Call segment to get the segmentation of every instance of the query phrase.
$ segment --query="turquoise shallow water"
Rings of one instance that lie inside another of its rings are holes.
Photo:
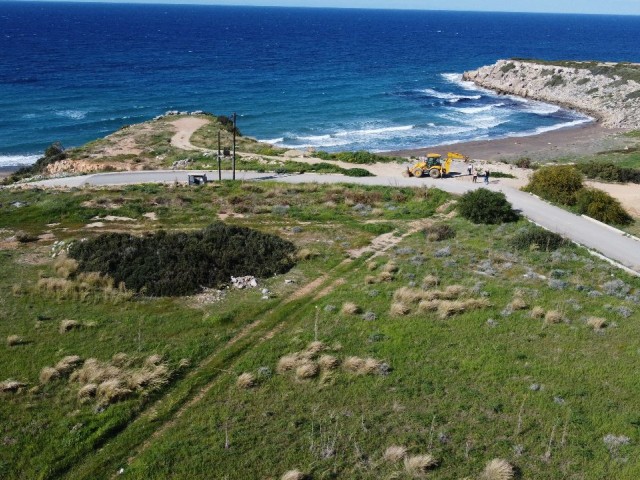
[[[191,6],[0,2],[0,165],[30,163],[54,140],[72,147],[112,132],[122,125],[144,121],[168,110],[204,110],[220,114],[239,113],[239,129],[249,135],[286,147],[313,147],[329,150],[383,150],[418,147],[467,140],[530,134],[587,121],[585,117],[556,107],[493,94],[458,81],[462,72],[507,57],[640,61],[640,17],[465,13]],[[617,35],[593,35],[599,31]]]

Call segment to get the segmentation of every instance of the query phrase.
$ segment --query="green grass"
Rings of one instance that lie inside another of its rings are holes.
[[[22,288],[0,298],[0,339],[19,334],[31,343],[12,347],[0,345],[0,372],[36,387],[40,369],[71,353],[104,360],[121,351],[137,357],[161,353],[175,373],[168,387],[149,396],[135,396],[97,413],[93,404],[78,405],[74,390],[63,381],[16,394],[1,394],[2,434],[5,444],[0,452],[0,475],[4,478],[109,479],[124,467],[123,478],[277,478],[295,467],[320,479],[355,479],[406,478],[401,466],[380,461],[386,446],[407,445],[412,454],[433,453],[441,463],[428,477],[442,479],[476,477],[490,458],[504,457],[520,469],[524,478],[636,479],[640,475],[637,385],[640,281],[570,245],[552,253],[534,249],[514,250],[509,241],[527,222],[501,226],[476,226],[460,218],[445,218],[435,210],[451,197],[435,189],[227,182],[194,188],[153,185],[60,192],[0,190],[2,239],[19,229],[38,234],[50,231],[59,239],[76,239],[96,234],[83,226],[107,214],[133,217],[137,222],[108,223],[105,229],[142,231],[201,228],[223,213],[227,221],[280,235],[315,253],[286,275],[263,280],[276,297],[262,301],[260,290],[230,291],[220,302],[205,304],[178,298],[109,301],[97,295],[77,301],[29,292],[40,276],[54,275],[49,252],[52,240],[8,247],[0,252],[1,290],[10,293],[15,284]],[[492,306],[443,319],[415,311],[399,319],[390,314],[393,292],[430,274],[440,278],[440,288],[459,283],[475,298],[485,295]],[[338,370],[329,381],[301,381],[274,372],[280,356],[299,351],[316,338],[331,346],[333,355],[372,357],[392,365],[390,375],[357,376]],[[348,249],[365,246],[377,235],[391,232],[406,233],[414,221],[427,218],[455,229],[453,239],[432,243],[420,229],[373,260],[343,261]],[[238,374],[268,367],[274,375],[260,377],[257,388],[242,391],[234,385]],[[533,306],[562,311],[568,322],[549,326],[528,314]],[[634,298],[608,295],[605,284],[616,278],[626,282]],[[339,313],[344,302],[354,302],[376,316],[375,320]],[[309,281],[324,275],[324,281],[307,295],[286,303],[287,297]],[[630,443],[611,453],[602,440],[608,434],[629,436]],[[389,261],[398,266],[390,282],[369,284],[367,277],[378,276]],[[63,318],[96,324],[61,335],[57,327]],[[584,323],[589,316],[605,317],[611,325],[598,334]],[[529,308],[507,314],[505,309],[519,289]],[[206,387],[203,397],[176,417],[176,413]],[[254,327],[232,345],[227,341],[251,323]],[[557,277],[566,283],[562,291],[550,287],[548,278]],[[621,306],[633,312],[627,319],[614,310]],[[177,367],[183,357],[192,360],[188,368]],[[547,278],[525,278],[530,269]],[[19,208],[10,206],[16,199],[29,204]],[[448,245],[449,255],[434,255]],[[154,212],[157,222],[142,216]]]

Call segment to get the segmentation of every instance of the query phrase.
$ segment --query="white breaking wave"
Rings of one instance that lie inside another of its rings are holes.
[[[464,99],[477,100],[481,98],[481,95],[460,95],[452,93],[446,92],[439,92],[433,89],[427,88],[419,90],[419,92],[435,98],[447,100],[453,103],[457,102]]]
[[[307,136],[287,135],[288,142],[282,137],[269,140],[264,141],[283,148],[332,147],[336,147],[348,145],[354,143],[379,139],[393,132],[410,131],[416,128],[412,125],[372,128],[352,130],[344,130],[329,134]]]
[[[525,132],[513,133],[509,134],[510,137],[520,137],[531,136],[565,128],[582,125],[583,124],[590,123],[594,120],[590,117],[586,117],[569,122],[567,122],[554,125],[536,128],[537,129]]]
[[[474,91],[478,91],[486,93],[491,93],[491,90],[486,89],[481,87],[477,85],[471,81],[467,81],[462,79],[462,74],[458,73],[444,73],[440,76],[450,83],[457,85],[467,90]]]
[[[454,109],[455,111],[470,115],[489,111],[504,105],[503,103],[497,103],[499,104],[490,105],[479,107],[455,107]]]
[[[21,166],[34,164],[40,157],[40,155],[0,155],[0,166]]]
[[[64,110],[60,111],[56,111],[55,113],[57,116],[76,120],[83,119],[85,118],[88,112],[87,111],[75,110]]]

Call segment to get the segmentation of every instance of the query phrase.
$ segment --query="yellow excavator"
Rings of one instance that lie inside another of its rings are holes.
[[[451,164],[453,159],[468,161],[468,157],[459,153],[453,152],[448,152],[445,160],[443,161],[441,155],[436,153],[428,153],[426,157],[421,157],[417,163],[412,166],[407,168],[407,172],[408,176],[421,177],[426,174],[433,178],[439,178],[449,174]]]

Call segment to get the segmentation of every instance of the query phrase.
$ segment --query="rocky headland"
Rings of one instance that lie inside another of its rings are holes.
[[[595,118],[605,127],[623,129],[640,129],[640,64],[563,61],[553,62],[533,60],[514,60],[500,60],[494,64],[463,73],[463,79],[503,94],[510,94],[559,105],[582,112]]]

